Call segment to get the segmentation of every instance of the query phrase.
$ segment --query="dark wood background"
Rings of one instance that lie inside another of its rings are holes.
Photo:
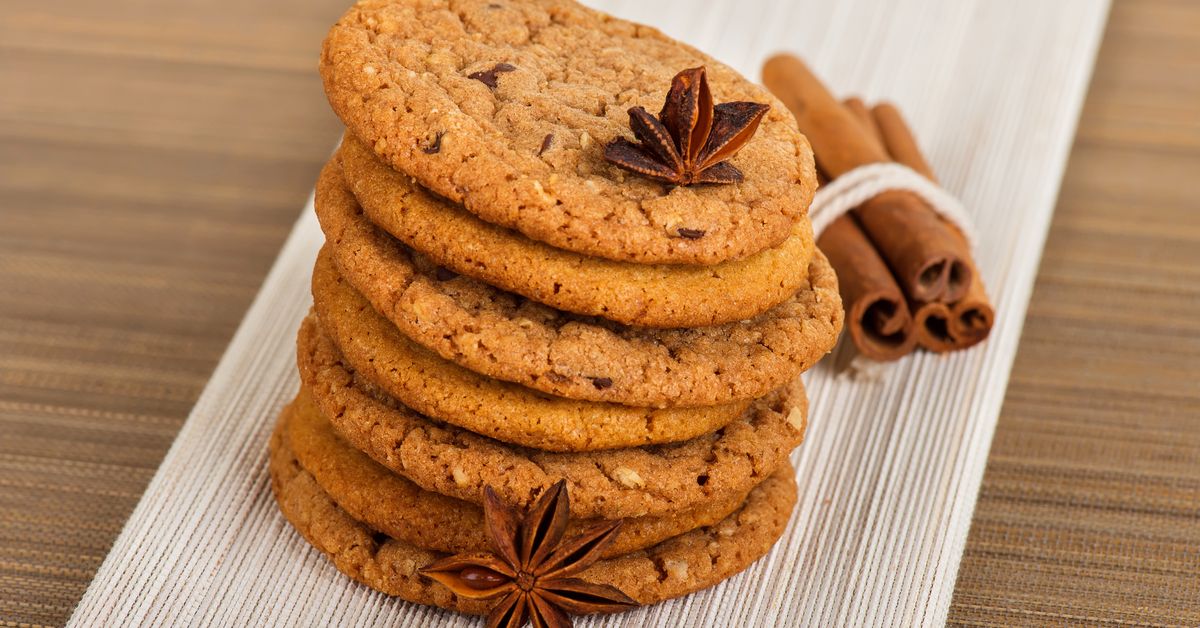
[[[319,40],[346,3],[342,0],[36,2],[5,2],[0,19],[0,626],[59,625],[68,617],[181,425],[268,269],[339,132],[313,72]],[[1115,5],[1053,225],[959,578],[950,621],[966,625],[1105,623],[1128,625],[1200,624],[1200,150],[1200,3],[1187,0],[1118,0]]]

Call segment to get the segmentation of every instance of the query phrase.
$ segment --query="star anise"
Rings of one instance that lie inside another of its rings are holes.
[[[743,173],[728,161],[751,139],[770,106],[751,102],[731,102],[714,106],[704,66],[682,71],[674,77],[664,105],[657,119],[640,106],[629,109],[630,125],[635,137],[642,143],[636,144],[624,138],[619,138],[606,145],[605,158],[622,168],[676,185],[687,185],[699,183],[733,183],[742,181]]]
[[[635,601],[613,586],[596,584],[572,577],[590,566],[615,539],[622,521],[604,522],[592,525],[573,538],[563,541],[569,515],[569,500],[564,481],[560,481],[540,496],[523,518],[502,502],[490,487],[485,487],[484,512],[493,552],[456,555],[435,562],[422,569],[421,573],[441,583],[457,595],[470,599],[500,598],[488,615],[488,628],[518,628],[528,621],[536,628],[569,628],[572,624],[570,615],[624,610],[636,605]]]

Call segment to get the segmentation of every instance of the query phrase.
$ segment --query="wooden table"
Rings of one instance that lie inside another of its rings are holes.
[[[67,0],[49,5],[27,0],[5,8],[0,39],[0,626],[60,625],[69,615],[188,413],[287,233],[340,128],[324,103],[313,67],[320,38],[345,2],[90,2]],[[960,575],[950,621],[976,625],[1065,623],[1200,624],[1200,220],[1200,4],[1186,0],[1122,0],[1115,6],[1053,226]]]

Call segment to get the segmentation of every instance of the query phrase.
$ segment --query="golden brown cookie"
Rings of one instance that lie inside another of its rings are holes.
[[[350,366],[392,396],[421,413],[505,442],[554,451],[587,451],[681,441],[719,428],[740,416],[750,402],[735,401],[716,406],[659,409],[574,400],[546,395],[522,386],[492,379],[461,367],[414,343],[374,310],[369,303],[338,275],[326,249],[320,254],[313,275],[314,305],[323,327]]]
[[[754,489],[740,509],[712,526],[700,528],[641,551],[600,561],[579,575],[583,580],[614,585],[641,604],[648,604],[693,592],[713,585],[749,567],[770,549],[785,529],[797,496],[792,468],[785,464]],[[445,555],[374,531],[345,512],[322,489],[314,477],[301,466],[289,450],[282,425],[272,434],[269,468],[273,492],[285,518],[344,574],[377,590],[416,603],[435,605],[465,613],[483,614],[490,608],[490,602],[465,600],[426,577],[416,571]]]
[[[655,330],[623,326],[600,319],[564,313],[465,276],[448,272],[370,224],[332,166],[327,165],[317,186],[316,209],[340,274],[410,339],[464,367],[493,378],[513,382],[551,394],[569,398],[643,406],[702,406],[758,397],[786,383],[820,359],[835,344],[843,314],[834,271],[818,251],[806,271],[807,280],[793,298],[754,319],[712,327],[676,330]]]
[[[382,466],[338,437],[329,421],[322,416],[306,392],[302,390],[299,397],[280,417],[286,425],[289,446],[302,467],[312,475],[324,492],[352,517],[393,538],[425,548],[450,553],[487,551],[489,546],[482,508],[474,504],[421,489],[410,481]],[[699,527],[713,525],[741,507],[745,494],[706,504],[697,510],[661,516],[625,519],[620,536],[604,553],[607,558],[646,548]],[[578,529],[599,520],[572,522],[571,529]]]
[[[346,125],[388,163],[484,219],[564,249],[612,259],[650,263],[712,263],[744,257],[782,242],[791,232],[792,224],[804,217],[816,185],[811,149],[784,106],[766,91],[719,62],[648,27],[619,20],[566,0],[523,2],[484,0],[376,0],[357,3],[338,21],[325,40],[320,66],[329,102]],[[772,106],[755,136],[731,162],[744,173],[743,183],[669,188],[606,163],[603,145],[619,137],[632,137],[627,110],[638,105],[657,112],[676,72],[706,65],[713,96],[718,102],[752,101]]]
[[[431,195],[403,175],[381,164],[362,143],[348,135],[338,153],[347,185],[353,190],[367,217],[385,231],[449,269],[562,310],[638,326],[669,328],[708,326],[754,317],[791,298],[807,281],[806,269],[814,251],[811,224],[805,219],[793,224],[791,236],[779,245],[740,260],[708,266],[650,265],[605,260],[551,247],[476,218],[457,205]]]
[[[806,422],[807,402],[799,379],[791,386],[755,402],[745,414],[719,430],[676,444],[580,453],[551,452],[510,445],[453,426],[438,424],[382,395],[345,365],[334,344],[321,334],[316,318],[311,316],[303,323],[297,342],[297,356],[301,379],[321,412],[349,444],[427,490],[479,504],[484,484],[492,486],[504,500],[526,504],[537,494],[562,478],[570,484],[572,516],[583,519],[658,516],[688,510],[746,492],[786,461],[790,452],[802,441]]]

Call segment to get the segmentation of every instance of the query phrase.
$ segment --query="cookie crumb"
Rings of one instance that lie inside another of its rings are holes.
[[[663,562],[663,566],[668,576],[677,580],[682,581],[687,580],[689,572],[688,563],[682,560],[666,558]]]
[[[797,430],[803,430],[805,426],[805,412],[798,408],[793,408],[789,413],[786,420],[791,426]]]
[[[415,300],[410,307],[415,319],[415,322],[420,323],[424,321],[429,321],[432,317],[426,301]]]
[[[537,180],[533,180],[533,187],[543,202],[547,204],[555,204],[555,199],[546,192],[541,182]]]
[[[619,483],[627,488],[640,488],[644,487],[645,483],[642,477],[635,470],[625,467],[618,467],[612,473],[613,478]]]
[[[461,486],[465,486],[469,484],[470,480],[470,477],[462,468],[455,466],[452,471],[452,477],[456,485]]]

